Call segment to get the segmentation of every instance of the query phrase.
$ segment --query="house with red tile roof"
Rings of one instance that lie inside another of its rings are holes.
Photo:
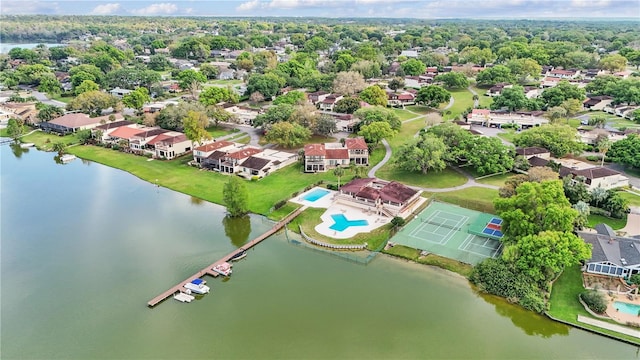
[[[408,216],[412,210],[413,206],[421,200],[421,190],[416,190],[394,181],[387,181],[374,178],[365,178],[363,179],[355,179],[341,187],[335,201],[337,203],[343,203],[347,205],[376,213],[376,214],[391,217],[399,216],[404,217]]]
[[[153,152],[155,158],[162,158],[170,160],[176,157],[191,151],[193,145],[192,141],[187,138],[185,134],[178,132],[172,131],[159,134],[146,143],[145,151],[149,152]]]
[[[388,105],[395,107],[400,106],[404,107],[406,105],[414,105],[416,96],[412,93],[408,92],[398,93],[392,92],[394,93],[388,93]]]
[[[358,165],[368,165],[369,154],[367,145],[363,138],[350,138],[341,143],[308,144],[304,147],[305,165],[305,172],[324,172],[331,168],[339,166],[347,166],[351,163]]]
[[[199,165],[203,162],[202,161],[216,151],[223,151],[231,149],[238,146],[238,144],[227,141],[221,140],[199,146],[194,148],[193,151],[194,162]]]
[[[116,130],[121,127],[138,127],[138,125],[130,121],[124,120],[119,121],[109,122],[98,126],[92,129],[92,137],[101,142],[107,141],[110,137],[110,134]],[[97,137],[100,136],[100,138]]]

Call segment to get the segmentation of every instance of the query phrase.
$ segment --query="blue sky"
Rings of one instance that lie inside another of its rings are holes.
[[[168,16],[274,16],[329,17],[389,17],[422,18],[629,18],[640,19],[640,0],[223,0],[105,0],[95,1],[63,0],[0,0],[0,13],[4,14],[117,15],[149,16],[153,15]]]

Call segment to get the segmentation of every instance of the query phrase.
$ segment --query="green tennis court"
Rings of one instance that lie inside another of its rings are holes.
[[[497,257],[500,253],[502,245],[498,240],[482,236],[474,229],[478,227],[484,227],[484,223],[494,218],[492,215],[467,209],[453,205],[434,201],[392,238],[394,243],[425,251],[474,265],[483,260],[490,257]]]

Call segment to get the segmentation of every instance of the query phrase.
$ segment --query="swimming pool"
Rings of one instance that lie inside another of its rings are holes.
[[[615,301],[614,303],[614,307],[621,312],[628,314],[635,315],[636,315],[640,314],[640,305],[633,304],[629,303]]]
[[[303,199],[307,201],[314,202],[321,198],[329,193],[329,191],[324,189],[318,188],[303,196]]]
[[[331,216],[335,223],[328,228],[338,231],[343,231],[351,226],[364,226],[368,225],[368,220],[347,220],[343,214],[333,214]]]

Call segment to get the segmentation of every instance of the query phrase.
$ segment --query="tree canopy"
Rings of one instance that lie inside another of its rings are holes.
[[[400,147],[396,153],[395,164],[401,169],[409,171],[418,171],[425,175],[430,171],[440,172],[446,168],[447,152],[447,147],[439,137],[428,133],[424,133],[417,138],[411,140]]]
[[[361,99],[371,105],[386,106],[388,98],[387,94],[383,89],[376,85],[370,86],[361,91],[359,95],[360,99]]]
[[[309,139],[311,136],[311,131],[299,124],[286,121],[282,121],[274,124],[271,126],[265,136],[265,138],[268,142],[277,144],[287,148],[291,148],[299,146],[303,144],[305,140]]]
[[[248,211],[248,192],[245,185],[240,178],[234,175],[231,175],[223,187],[223,200],[230,217],[239,217],[245,215]]]
[[[513,141],[516,146],[521,147],[529,147],[536,146],[546,148],[551,152],[553,156],[561,158],[570,153],[577,153],[583,150],[584,145],[579,139],[576,130],[570,126],[557,124],[552,124],[533,128],[517,134]]]
[[[431,85],[424,87],[420,88],[416,97],[416,103],[424,104],[424,105],[429,107],[436,108],[443,103],[449,102],[451,98],[451,95],[448,91],[441,87],[436,85]]]

